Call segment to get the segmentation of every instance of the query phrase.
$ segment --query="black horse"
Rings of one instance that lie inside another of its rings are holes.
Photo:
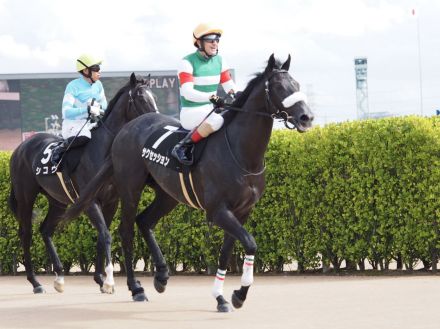
[[[19,234],[24,252],[24,264],[28,279],[34,287],[34,293],[46,292],[36,278],[31,260],[30,247],[32,240],[32,226],[33,206],[38,194],[42,193],[47,197],[49,207],[48,212],[40,227],[41,233],[56,275],[54,286],[57,291],[62,292],[64,288],[63,268],[51,238],[67,207],[72,201],[63,188],[60,179],[55,175],[36,175],[35,164],[49,163],[52,150],[51,146],[61,139],[53,134],[40,133],[20,144],[11,156],[10,163],[11,190],[9,198],[9,205],[19,223]],[[92,132],[92,140],[85,145],[79,163],[71,176],[80,194],[83,187],[89,182],[99,169],[110,152],[113,139],[125,123],[147,112],[156,112],[157,108],[154,97],[149,89],[149,82],[144,79],[138,79],[133,72],[128,83],[122,87],[110,102],[107,110],[97,126]],[[102,292],[112,293],[114,285],[110,250],[111,238],[108,228],[115,213],[118,201],[116,190],[109,184],[87,208],[86,212],[94,226],[98,231],[96,268],[94,279],[100,286]],[[103,259],[104,255],[106,259],[106,280],[103,282]],[[44,159],[40,156],[45,148]],[[53,166],[48,170],[54,170]]]
[[[257,246],[253,236],[247,232],[243,226],[255,204],[261,197],[265,186],[264,169],[264,156],[270,139],[274,118],[283,119],[286,126],[302,132],[311,127],[313,115],[306,103],[305,95],[299,91],[299,84],[289,75],[290,58],[283,64],[272,55],[269,59],[266,69],[249,82],[246,88],[234,103],[226,115],[227,119],[230,123],[208,138],[204,152],[198,164],[191,169],[191,181],[196,201],[192,202],[181,183],[179,173],[162,166],[156,161],[149,161],[141,156],[146,140],[154,133],[163,127],[180,125],[176,120],[159,114],[146,114],[132,121],[123,128],[115,139],[112,148],[112,164],[107,163],[90,184],[78,202],[69,209],[65,217],[76,216],[87,202],[94,197],[95,191],[113,176],[121,199],[121,223],[119,229],[121,235],[127,273],[127,283],[135,301],[141,301],[146,299],[143,289],[135,277],[132,266],[134,227],[135,220],[147,243],[156,269],[154,284],[156,289],[160,292],[164,291],[168,276],[166,262],[154,237],[152,230],[160,219],[171,211],[179,202],[205,209],[208,221],[213,222],[224,230],[224,241],[220,252],[219,265],[212,293],[216,299],[218,312],[227,312],[233,309],[223,297],[223,283],[228,263],[235,241],[239,240],[245,251],[241,288],[233,292],[232,301],[235,308],[241,307],[247,295],[248,289],[253,281],[253,261]],[[151,204],[137,215],[137,209],[143,189],[147,184],[155,190],[155,198]]]

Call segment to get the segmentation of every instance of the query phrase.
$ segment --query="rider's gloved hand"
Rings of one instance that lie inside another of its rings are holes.
[[[234,100],[235,100],[241,96],[242,92],[243,91],[238,91],[234,93],[233,92],[232,96]]]
[[[89,105],[88,107],[88,111],[89,115],[94,116],[92,117],[97,117],[101,115],[101,108],[98,104],[98,106],[94,105]]]
[[[209,99],[212,104],[214,104],[215,107],[218,108],[224,107],[225,103],[224,99],[216,95],[212,95]]]

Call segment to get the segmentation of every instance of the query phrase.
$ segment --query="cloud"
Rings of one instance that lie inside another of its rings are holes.
[[[51,0],[0,0],[0,73],[73,72],[75,56],[83,52],[91,52],[104,57],[103,70],[110,71],[162,70],[176,69],[181,58],[194,50],[191,33],[198,22],[211,22],[220,24],[224,31],[220,44],[220,53],[235,70],[238,85],[244,87],[255,72],[260,72],[272,51],[282,60],[292,55],[291,72],[304,88],[313,90],[317,111],[329,117],[353,117],[355,112],[355,86],[353,60],[357,55],[369,57],[369,78],[371,93],[371,104],[408,112],[417,103],[418,73],[416,24],[411,16],[412,0],[282,0],[270,3],[264,0],[245,1],[227,0],[214,4],[194,0],[180,1],[126,0],[122,2],[114,0],[78,0],[66,7],[66,2]],[[440,2],[435,0],[418,0],[421,37],[424,86],[429,107],[433,108],[439,103],[434,91],[439,89],[439,66],[436,57],[440,49],[437,20],[440,15]],[[397,102],[399,95],[392,90],[400,90],[400,98],[410,94],[408,101],[403,104]]]

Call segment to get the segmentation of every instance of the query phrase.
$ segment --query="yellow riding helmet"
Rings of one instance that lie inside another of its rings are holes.
[[[219,28],[211,24],[203,23],[201,23],[194,29],[193,34],[193,43],[197,48],[196,42],[197,40],[206,35],[211,34],[218,34],[220,37],[223,33],[223,31]]]
[[[77,72],[79,72],[86,68],[90,67],[94,65],[101,65],[102,61],[102,60],[97,58],[92,55],[88,54],[81,54],[76,61],[76,66]]]

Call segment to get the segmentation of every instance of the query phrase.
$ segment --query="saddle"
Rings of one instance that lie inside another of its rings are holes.
[[[179,126],[175,126],[167,125],[156,130],[147,140],[142,150],[141,156],[147,161],[149,161],[173,170],[179,172],[185,171],[185,168],[190,170],[195,166],[196,166],[202,155],[207,142],[206,138],[193,145],[193,164],[190,166],[186,166],[181,163],[171,155],[171,151],[176,144],[186,136],[190,132]]]
[[[193,181],[191,173],[192,169],[196,166],[200,159],[206,146],[207,140],[206,138],[193,145],[193,164],[190,166],[183,165],[171,155],[172,148],[190,132],[184,129],[180,126],[175,126],[167,125],[158,129],[149,137],[144,145],[141,156],[145,160],[178,172],[182,192],[189,205],[195,208],[203,208],[194,189]]]
[[[59,179],[63,189],[68,197],[73,203],[76,198],[78,198],[77,188],[71,178],[71,177],[79,163],[80,160],[83,153],[84,147],[77,147],[67,151],[64,155],[61,163],[57,166],[53,165],[51,159],[53,150],[61,145],[64,141],[56,141],[45,145],[45,146],[37,155],[33,163],[33,170],[36,176],[46,176],[57,175]]]
[[[84,150],[84,147],[82,146],[71,149],[65,152],[61,163],[57,166],[53,165],[51,159],[53,150],[59,146],[64,142],[61,141],[57,141],[46,144],[42,150],[37,155],[33,163],[33,169],[36,176],[40,176],[53,175],[61,171],[66,174],[71,175],[75,170],[78,165]]]

